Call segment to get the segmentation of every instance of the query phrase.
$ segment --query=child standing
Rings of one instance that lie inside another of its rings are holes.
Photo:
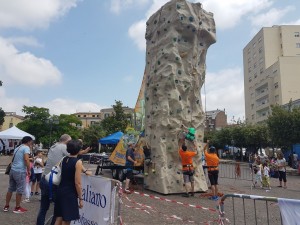
[[[29,174],[27,172],[26,179],[25,189],[24,192],[25,198],[22,202],[26,203],[27,201],[27,203],[30,202],[31,189],[30,178]],[[30,168],[34,167],[33,166],[33,164],[31,161],[30,163]]]
[[[270,167],[269,169],[268,164],[266,161],[263,165],[264,176],[263,177],[263,185],[267,187],[270,191],[271,188],[270,185]]]
[[[31,195],[33,195],[33,191],[35,195],[39,195],[39,185],[43,171],[44,164],[43,162],[42,155],[42,151],[37,150],[36,156],[34,160],[33,166],[34,174],[32,182],[31,191]],[[35,193],[34,191],[35,189]]]
[[[256,159],[254,164],[253,165],[253,170],[255,175],[255,179],[252,185],[253,188],[255,188],[258,182],[259,181],[260,181],[261,187],[262,189],[262,167],[259,155]]]

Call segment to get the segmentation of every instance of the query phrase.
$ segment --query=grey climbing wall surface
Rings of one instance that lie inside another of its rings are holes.
[[[196,130],[196,142],[199,147],[202,144],[203,138],[205,116],[203,111],[200,91],[205,79],[205,62],[207,50],[210,45],[216,42],[216,32],[213,14],[202,9],[201,3],[193,3],[183,0],[172,0],[164,5],[161,9],[151,16],[147,22],[146,37],[147,44],[146,55],[146,67],[145,71],[146,75],[145,98],[145,137],[151,148],[152,167],[149,171],[148,175],[144,179],[145,187],[154,191],[165,194],[179,193],[184,192],[180,158],[178,154],[178,135],[181,130],[181,125],[188,127],[194,127]],[[195,180],[195,191],[207,191],[207,186],[201,164],[202,147],[201,153],[193,159],[196,167]],[[188,148],[192,144],[187,141]]]

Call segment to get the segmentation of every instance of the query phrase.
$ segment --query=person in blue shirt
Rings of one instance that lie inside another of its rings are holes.
[[[27,211],[27,209],[21,207],[20,205],[22,197],[22,195],[25,189],[26,177],[26,175],[30,176],[31,171],[29,157],[30,152],[30,148],[31,148],[33,143],[33,139],[29,136],[24,136],[21,142],[22,144],[14,150],[14,156],[13,160],[11,164],[11,169],[9,175],[9,184],[8,191],[6,195],[6,203],[3,209],[4,213],[9,211],[9,205],[12,195],[13,192],[16,192],[16,205],[14,210],[12,211],[15,213],[23,213]]]
[[[128,144],[128,148],[126,152],[126,164],[125,164],[127,172],[126,173],[125,190],[126,193],[131,193],[129,189],[129,186],[130,180],[133,180],[133,167],[137,162],[135,161],[134,150],[134,144],[133,142],[129,142]]]

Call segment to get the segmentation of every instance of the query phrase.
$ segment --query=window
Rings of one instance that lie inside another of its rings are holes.
[[[249,47],[248,52],[249,55],[251,51]]]
[[[261,58],[259,60],[259,64],[262,64],[264,60],[265,59]]]
[[[251,58],[248,58],[248,64],[252,63],[251,62]]]
[[[250,66],[248,69],[249,74],[252,70],[252,68]]]
[[[262,41],[262,37],[259,37],[258,42],[260,43]]]
[[[275,102],[278,102],[279,100],[279,95],[276,95],[275,98]]]
[[[86,117],[86,115],[82,116],[85,117]]]
[[[260,69],[260,74],[264,73],[263,72],[263,68]]]
[[[80,117],[80,115],[77,115],[77,117]]]
[[[296,43],[296,48],[300,48],[300,43]]]
[[[254,114],[250,117],[252,117],[252,120],[254,120]]]
[[[259,50],[259,54],[263,53],[262,52],[262,47],[260,47]]]
[[[253,81],[252,80],[252,77],[249,77],[249,82]]]
[[[278,87],[278,83],[277,81],[274,85],[274,88],[277,89]]]
[[[253,43],[253,48],[257,47],[256,46],[256,42]]]
[[[294,32],[294,36],[297,37],[299,37],[300,35],[300,33],[298,32]]]
[[[106,118],[110,116],[110,114],[109,113],[105,113],[104,118]]]
[[[92,115],[92,117],[95,117],[95,115]]]
[[[254,68],[258,67],[257,66],[257,63],[254,63]]]
[[[256,53],[254,53],[253,58],[256,58]]]
[[[277,69],[273,71],[273,74],[277,72]]]
[[[99,115],[97,115],[97,118],[99,118]]]
[[[254,76],[255,79],[257,77],[257,73],[255,73]]]

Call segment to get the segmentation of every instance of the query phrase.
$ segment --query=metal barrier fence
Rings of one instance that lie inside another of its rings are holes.
[[[221,178],[238,179],[252,181],[253,179],[253,172],[248,163],[236,162],[220,162],[219,167],[219,177]]]
[[[278,206],[278,198],[272,197],[238,194],[225,194],[221,199],[219,205],[219,224],[226,224],[226,222],[232,224],[243,224],[247,225],[252,224],[256,224],[273,225],[282,224],[282,219],[279,207]],[[232,204],[232,208],[230,207],[230,203],[228,202],[227,198],[231,198]],[[226,202],[226,207],[224,206]]]

